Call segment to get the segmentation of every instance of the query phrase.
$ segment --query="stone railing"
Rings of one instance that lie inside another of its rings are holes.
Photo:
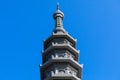
[[[72,46],[74,45],[70,42],[68,41],[64,41],[58,42],[60,41],[56,42],[58,41],[54,41],[50,43],[47,45],[47,48],[54,44],[68,44]]]
[[[51,76],[47,76],[44,80],[48,80],[53,77],[55,78],[55,76],[57,80],[57,77],[61,78],[59,77],[63,78],[62,77],[67,79],[72,78],[74,80],[80,80],[77,76],[71,73],[65,73],[65,70],[63,73],[51,71]]]
[[[71,55],[67,56],[69,55],[56,54],[58,55],[48,55],[51,57],[48,57],[46,61],[48,61],[52,59],[70,59],[74,60],[74,57]]]

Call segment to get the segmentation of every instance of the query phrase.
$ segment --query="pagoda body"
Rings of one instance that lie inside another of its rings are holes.
[[[69,35],[65,30],[63,27],[62,21],[64,16],[63,12],[60,11],[59,6],[60,5],[57,5],[57,9],[56,11],[53,15],[53,17],[55,21],[55,29],[53,31],[52,35],[45,40],[44,43],[44,51],[42,53],[42,65],[40,67],[41,76],[41,80],[81,80],[82,66],[82,65],[78,63],[78,59],[80,51],[76,50],[76,40]]]

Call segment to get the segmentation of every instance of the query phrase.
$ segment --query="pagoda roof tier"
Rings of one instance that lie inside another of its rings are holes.
[[[76,39],[75,39],[66,32],[67,33],[54,33],[53,31],[53,34],[47,38],[44,42],[45,46],[51,41],[56,38],[65,38],[69,40],[71,43],[72,41],[73,46],[76,47]]]
[[[78,57],[80,55],[77,55],[81,52],[77,50],[69,44],[56,44],[52,43],[51,47],[50,45],[43,53],[42,56],[44,59],[44,56],[48,55],[48,53],[56,49],[67,49],[68,50],[77,56],[76,58],[77,58],[76,60],[78,60]]]
[[[78,77],[81,78],[81,74],[83,66],[84,65],[80,64],[76,61],[70,58],[55,58],[53,59],[52,59],[48,61],[41,66],[41,72],[43,72],[53,64],[58,63],[68,63],[72,66],[78,70]]]

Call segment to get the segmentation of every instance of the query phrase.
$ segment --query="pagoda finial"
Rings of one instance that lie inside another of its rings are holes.
[[[53,18],[56,19],[57,17],[61,17],[63,20],[64,15],[62,11],[60,10],[60,6],[58,2],[57,4],[57,9],[55,13],[53,14]]]
[[[60,10],[60,6],[58,1],[57,4],[57,10]]]

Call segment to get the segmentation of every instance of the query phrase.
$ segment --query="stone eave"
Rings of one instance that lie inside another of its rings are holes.
[[[74,47],[76,47],[76,39],[75,39],[67,33],[54,33],[45,40],[44,41],[44,45],[47,45],[51,40],[55,38],[62,37],[66,38],[71,42],[73,43]]]
[[[81,79],[81,73],[79,72],[82,72],[83,65],[78,63],[79,62],[74,61],[76,60],[66,58],[64,59],[59,59],[55,58],[53,59],[52,59],[48,61],[41,66],[41,71],[43,74],[44,70],[45,70],[50,66],[55,63],[63,63],[68,62],[71,66],[75,67],[78,71],[78,74]]]
[[[75,56],[76,54],[76,59],[78,62],[78,59],[80,51],[78,51],[70,45],[68,44],[53,44],[47,48],[42,54],[42,58],[44,58],[45,54],[46,55],[51,51],[55,49],[61,49],[66,48],[70,51],[74,53]]]

